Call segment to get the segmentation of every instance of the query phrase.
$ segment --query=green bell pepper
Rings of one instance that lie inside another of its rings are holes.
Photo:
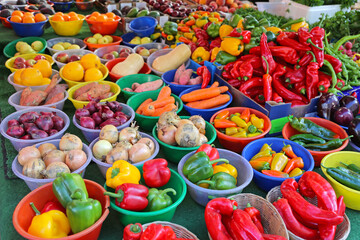
[[[259,26],[269,27],[271,25],[269,21],[267,20],[269,19],[263,18],[259,20]]]
[[[237,60],[237,57],[230,54],[224,51],[219,51],[217,55],[216,56],[215,62],[216,62],[222,65],[225,65],[231,62],[233,62]]]
[[[197,185],[202,184],[200,183],[205,183],[209,184],[209,189],[220,190],[225,190],[232,189],[236,187],[236,179],[232,176],[229,174],[225,172],[218,172],[212,176],[211,180],[203,180],[198,182]]]
[[[183,167],[183,173],[191,182],[196,183],[201,180],[205,180],[213,175],[213,169],[212,164],[219,162],[223,162],[228,163],[229,161],[225,159],[218,159],[211,161],[207,155],[204,151],[200,151],[189,158],[185,163]]]
[[[164,33],[168,35],[176,35],[178,31],[178,27],[177,23],[169,21],[165,23],[163,29]]]
[[[250,49],[254,47],[259,46],[259,38],[255,38],[253,36],[248,44],[245,44],[244,49],[244,51],[249,52]]]
[[[259,24],[258,20],[254,17],[250,15],[246,16],[243,22],[243,25],[244,29],[245,29],[250,30],[248,29],[253,29],[259,26]]]
[[[267,42],[275,41],[276,40],[276,36],[273,32],[269,31],[267,31],[266,34],[267,38]]]
[[[82,231],[93,225],[102,215],[102,208],[101,204],[97,199],[87,198],[85,193],[82,189],[78,189],[71,195],[72,201],[67,205],[66,210],[66,214],[70,223],[71,229],[74,234]]]
[[[262,34],[267,32],[265,28],[266,27],[261,26],[260,27],[256,27],[251,31],[251,35],[252,39],[254,37],[261,37]]]
[[[173,195],[176,195],[176,191],[174,189],[170,188],[168,188],[164,190],[159,190],[155,188],[151,188],[150,190],[149,188],[149,193],[147,198],[148,200],[148,204],[145,210],[146,211],[157,211],[165,208],[169,206],[174,202],[172,200],[167,193],[172,191]]]
[[[211,23],[208,27],[206,31],[208,35],[212,38],[215,38],[219,36],[219,33],[220,25],[213,22],[214,23]]]
[[[65,209],[72,200],[72,196],[77,189],[82,189],[87,199],[88,193],[83,179],[79,174],[73,173],[60,173],[58,178],[56,178],[53,182],[52,186],[54,194]]]
[[[231,17],[229,25],[234,28],[236,28],[240,20],[243,19],[239,14],[235,14]]]

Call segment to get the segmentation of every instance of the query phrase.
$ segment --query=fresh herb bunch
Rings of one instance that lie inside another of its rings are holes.
[[[308,6],[320,6],[325,5],[340,4],[341,6],[341,8],[349,8],[357,2],[357,0],[294,0],[295,2]]]
[[[235,13],[236,13],[245,18],[246,16],[250,15],[257,19],[258,21],[264,18],[265,18],[269,21],[272,26],[280,26],[287,22],[290,19],[285,18],[285,17],[273,15],[265,11],[263,12],[256,10],[252,8],[238,8]]]

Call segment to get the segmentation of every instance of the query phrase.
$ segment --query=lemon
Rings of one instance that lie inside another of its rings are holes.
[[[79,81],[83,80],[84,74],[84,69],[82,65],[78,62],[69,62],[71,63],[67,63],[62,69],[62,75],[65,79],[75,81]]]
[[[103,78],[103,74],[102,73],[99,69],[95,68],[90,68],[85,71],[84,81],[86,82],[93,81],[97,81]]]

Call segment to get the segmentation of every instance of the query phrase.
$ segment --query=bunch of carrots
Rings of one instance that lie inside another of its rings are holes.
[[[156,100],[154,101],[150,98],[146,100],[137,108],[136,113],[147,116],[160,116],[162,113],[171,111],[178,108],[175,104],[175,98],[171,96],[171,91],[170,87],[166,86],[165,87],[161,89],[158,96]]]
[[[227,94],[222,94],[229,90],[227,86],[220,86],[219,88],[219,84],[218,82],[214,82],[209,88],[199,89],[200,90],[195,90],[180,97],[183,102],[187,102],[187,106],[192,108],[199,109],[208,109],[217,107],[222,105],[226,103],[230,100],[230,96]]]

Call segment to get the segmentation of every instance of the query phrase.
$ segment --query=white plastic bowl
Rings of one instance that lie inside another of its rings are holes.
[[[53,55],[58,52],[61,52],[61,50],[56,50],[52,48],[54,45],[60,42],[69,42],[69,43],[78,45],[81,48],[79,49],[73,49],[76,50],[81,50],[85,49],[87,45],[83,42],[83,40],[77,38],[69,37],[57,37],[59,38],[55,38],[47,40],[47,48],[49,51],[51,55]]]
[[[69,56],[70,57],[74,55],[80,55],[82,56],[89,53],[93,53],[93,52],[88,50],[82,49],[71,49],[73,50],[68,50],[60,51],[56,53],[52,56],[52,58],[57,65],[59,69],[60,69],[67,64],[66,63],[62,63],[56,60],[56,57],[61,53],[67,53]]]
[[[70,124],[70,120],[68,116],[62,111],[54,108],[44,107],[34,107],[31,109],[26,109],[15,112],[9,115],[4,119],[2,121],[0,125],[0,132],[4,137],[8,139],[17,151],[21,150],[22,148],[36,144],[45,141],[47,141],[55,139],[60,139],[64,134]],[[13,119],[19,119],[19,117],[24,113],[29,112],[32,111],[39,113],[42,112],[56,112],[56,115],[60,117],[64,120],[65,125],[63,129],[57,133],[51,136],[45,138],[39,139],[33,139],[25,140],[12,137],[7,134],[6,133],[8,120],[9,121]]]
[[[147,159],[143,161],[136,163],[132,164],[135,166],[137,166],[141,165],[147,161],[155,158],[157,155],[159,151],[160,147],[157,141],[151,136],[145,133],[140,132],[141,137],[145,138],[145,137],[150,139],[154,142],[155,148],[154,153]],[[92,155],[92,160],[96,163],[100,171],[104,177],[105,179],[106,177],[106,173],[108,169],[109,168],[113,165],[111,164],[110,164],[100,161],[102,160],[97,159],[93,156]],[[98,140],[99,142],[99,138],[94,139],[89,146],[91,152],[94,145]]]
[[[139,47],[143,47],[149,50],[152,49],[156,49],[160,50],[169,45],[166,45],[168,44],[162,43],[153,42],[151,43],[137,45],[134,49],[135,54],[136,52]],[[146,59],[150,56],[141,56],[145,59],[143,60],[148,60]]]
[[[18,156],[16,156],[12,164],[12,170],[16,176],[20,178],[25,181],[25,182],[30,189],[31,191],[41,186],[53,181],[56,178],[46,179],[41,179],[31,178],[24,175],[22,173],[23,168],[18,161]],[[82,150],[86,153],[87,157],[87,160],[81,167],[71,173],[76,173],[81,174],[82,178],[84,176],[86,168],[89,164],[91,161],[92,157],[92,153],[90,149],[87,145],[83,143],[83,147]],[[55,140],[48,141],[44,142],[41,142],[35,145],[35,147],[39,147],[41,144],[46,143],[50,143],[54,144],[58,149],[59,147],[60,138]]]
[[[121,50],[122,49],[126,49],[130,50],[130,54],[133,53],[135,53],[134,49],[130,47],[122,45],[109,45],[111,46],[106,46],[99,48],[94,51],[94,54],[98,56],[99,57],[102,64],[104,64],[111,60],[102,58],[103,55],[110,52],[115,51],[119,53]]]

